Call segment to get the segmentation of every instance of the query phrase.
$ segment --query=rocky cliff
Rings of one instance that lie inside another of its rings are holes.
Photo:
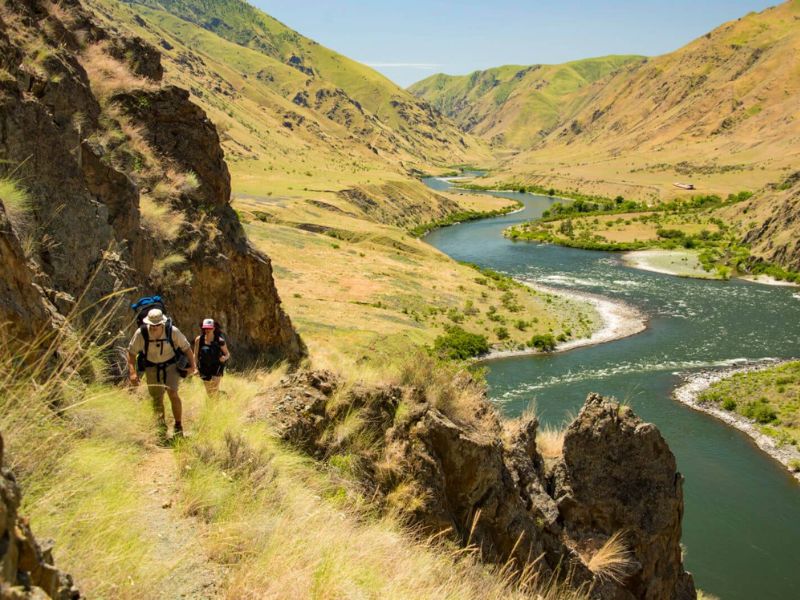
[[[749,225],[743,242],[751,245],[751,252],[756,257],[782,266],[792,271],[800,272],[800,173],[796,171],[774,189],[764,190],[742,205],[730,209],[726,217],[741,220]]]
[[[414,386],[344,387],[330,373],[324,373],[296,373],[265,394],[264,403],[283,438],[317,457],[339,464],[346,462],[367,487],[367,494],[381,499],[385,507],[406,516],[411,523],[432,534],[447,532],[456,540],[479,551],[484,560],[513,566],[520,575],[530,568],[543,574],[557,573],[576,587],[588,588],[595,599],[688,599],[697,597],[691,576],[684,571],[679,543],[683,510],[682,480],[669,447],[655,427],[638,419],[630,409],[593,394],[566,432],[562,457],[545,461],[536,445],[538,421],[531,417],[503,424],[486,401],[479,402],[466,420],[436,406],[423,389]],[[591,559],[613,535],[621,534],[627,558],[612,578]]]
[[[140,40],[111,35],[96,24],[78,1],[8,0],[0,9],[0,179],[3,205],[11,218],[0,220],[1,250],[13,268],[3,271],[0,302],[4,320],[29,324],[16,329],[23,336],[49,318],[44,307],[48,302],[65,315],[80,301],[86,307],[106,295],[126,290],[125,299],[148,293],[162,293],[179,325],[189,331],[206,315],[221,320],[238,354],[270,360],[299,358],[305,350],[280,305],[269,259],[251,248],[230,202],[230,178],[215,126],[181,88],[161,85],[160,53]],[[126,328],[129,317],[122,308],[114,326]],[[12,202],[9,190],[22,190]]]
[[[55,568],[51,548],[37,542],[26,519],[17,514],[21,499],[20,491],[13,474],[2,466],[3,456],[3,442],[0,436],[0,600],[31,600],[45,598],[53,598],[59,600],[71,600],[80,598],[80,593],[74,588],[71,578]]]

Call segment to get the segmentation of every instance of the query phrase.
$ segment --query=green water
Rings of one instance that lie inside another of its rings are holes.
[[[759,450],[748,437],[713,418],[685,407],[671,398],[671,390],[680,382],[679,373],[726,366],[749,359],[800,357],[800,295],[797,288],[774,287],[737,281],[726,282],[684,279],[625,267],[617,255],[505,240],[501,231],[511,224],[537,217],[556,200],[544,197],[512,193],[496,193],[524,201],[525,210],[498,218],[453,226],[430,233],[425,240],[456,259],[482,265],[527,281],[600,295],[634,305],[648,317],[648,329],[641,334],[617,341],[558,354],[507,358],[490,362],[488,377],[491,397],[508,416],[517,416],[534,398],[543,421],[557,424],[578,411],[590,390],[626,401],[643,418],[656,424],[671,446],[686,481],[683,532],[686,567],[694,574],[698,587],[725,600],[781,600],[800,597],[800,486],[781,466]],[[446,189],[449,184],[436,178],[425,182],[435,189]]]

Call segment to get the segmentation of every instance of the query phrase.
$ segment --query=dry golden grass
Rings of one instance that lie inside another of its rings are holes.
[[[197,176],[192,171],[184,172],[172,167],[166,169],[158,180],[151,193],[158,200],[163,201],[196,191],[199,187],[199,182]]]
[[[454,548],[436,538],[421,541],[390,516],[378,516],[356,483],[287,448],[274,435],[265,421],[252,418],[258,411],[256,394],[285,375],[285,366],[270,372],[226,375],[222,385],[224,401],[208,402],[199,381],[190,380],[182,387],[189,438],[175,448],[176,470],[162,474],[177,483],[176,509],[195,525],[183,530],[191,538],[171,542],[159,527],[171,527],[169,519],[148,513],[150,491],[138,475],[141,465],[154,463],[154,430],[148,401],[138,401],[122,389],[100,384],[86,385],[77,374],[99,366],[98,356],[84,352],[93,339],[89,331],[71,339],[59,331],[53,338],[65,359],[87,366],[77,369],[46,363],[37,352],[14,349],[0,354],[0,428],[6,433],[8,455],[24,486],[25,510],[39,535],[56,538],[56,564],[72,573],[86,596],[129,598],[171,597],[176,589],[190,589],[200,570],[226,574],[217,579],[219,594],[226,598],[336,598],[343,597],[496,599],[538,597],[547,600],[584,600],[586,593],[567,590],[553,579],[541,579],[534,565],[521,569],[514,562],[497,568],[480,563],[476,549]],[[355,411],[336,433],[345,444],[361,427]],[[99,318],[91,327],[95,334],[108,326]],[[60,398],[60,417],[52,411],[52,398]],[[185,564],[198,565],[186,574]],[[168,514],[156,504],[158,515]]]
[[[140,89],[153,90],[158,88],[157,84],[133,74],[127,66],[107,53],[105,44],[101,42],[89,46],[85,48],[81,57],[81,63],[84,67],[88,75],[93,93],[102,101],[107,100],[116,93]]]
[[[186,224],[185,216],[180,212],[172,209],[165,203],[160,203],[148,194],[143,194],[140,198],[140,215],[142,224],[161,240],[168,241],[174,241],[180,234],[183,228]]]
[[[394,381],[398,384],[414,386],[423,390],[427,401],[459,425],[487,434],[496,434],[496,420],[489,418],[478,418],[478,415],[493,411],[491,405],[487,402],[485,383],[461,367],[435,359],[423,351],[405,357],[397,363],[397,374]]]
[[[626,545],[623,532],[616,532],[592,555],[588,562],[589,569],[600,579],[606,579],[621,583],[626,575],[631,566],[632,558],[631,554]]]
[[[588,597],[584,592],[568,591],[554,580],[540,578],[535,566],[520,570],[514,563],[495,568],[480,563],[476,549],[465,549],[443,544],[439,538],[418,539],[390,516],[377,516],[366,498],[361,497],[356,484],[344,478],[341,469],[333,479],[325,468],[279,444],[266,423],[247,419],[254,396],[265,380],[226,376],[223,386],[227,394],[224,402],[200,409],[194,434],[177,449],[183,486],[182,507],[207,522],[204,543],[210,557],[227,565],[229,576],[221,585],[224,598],[438,598],[491,599],[540,597],[544,600],[576,600]],[[397,489],[403,503],[412,502],[415,491],[409,488]]]
[[[561,457],[563,453],[563,447],[566,428],[558,428],[550,426],[546,426],[537,431],[536,441],[537,449],[544,459],[556,459]]]

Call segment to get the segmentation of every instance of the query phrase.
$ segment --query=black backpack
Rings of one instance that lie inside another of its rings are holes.
[[[164,313],[166,308],[161,296],[156,295],[141,298],[130,306],[136,313],[136,321],[144,343],[144,348],[137,356],[136,361],[137,371],[143,372],[147,366],[157,366],[147,360],[147,353],[150,343],[148,327],[143,321],[151,309],[159,309]],[[171,319],[167,318],[165,325],[165,335],[174,353],[174,357],[161,366],[165,367],[173,363],[177,363],[178,374],[182,377],[187,377],[189,369],[188,359],[182,350],[175,346],[172,335],[173,331],[173,324]]]
[[[200,349],[204,344],[203,340],[205,333],[201,326],[198,349],[199,353],[196,359],[198,363],[198,369],[202,371],[209,371],[218,368],[222,363],[218,362],[222,355],[220,341],[224,339],[224,334],[219,323],[215,321],[214,328],[214,336],[211,345],[214,349],[213,353],[201,352]],[[210,360],[213,362],[208,362]]]

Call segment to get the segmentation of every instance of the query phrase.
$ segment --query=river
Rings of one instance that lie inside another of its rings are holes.
[[[492,194],[523,201],[525,209],[502,217],[461,224],[432,232],[424,240],[456,259],[475,263],[526,281],[605,296],[635,306],[648,317],[648,330],[630,338],[556,354],[505,358],[487,362],[490,396],[507,417],[517,416],[534,398],[542,422],[560,424],[580,409],[588,392],[596,391],[628,403],[643,418],[657,425],[677,457],[678,467],[684,477],[685,510],[683,536],[686,568],[694,574],[697,587],[726,600],[782,600],[800,597],[800,485],[782,466],[759,450],[747,436],[708,415],[694,411],[671,398],[671,392],[680,381],[679,373],[730,365],[748,359],[800,357],[800,300],[796,288],[769,286],[735,280],[728,282],[679,278],[630,268],[616,254],[505,240],[501,232],[509,225],[536,218],[557,199],[500,191]],[[432,177],[424,182],[431,188],[444,190],[452,184]]]

